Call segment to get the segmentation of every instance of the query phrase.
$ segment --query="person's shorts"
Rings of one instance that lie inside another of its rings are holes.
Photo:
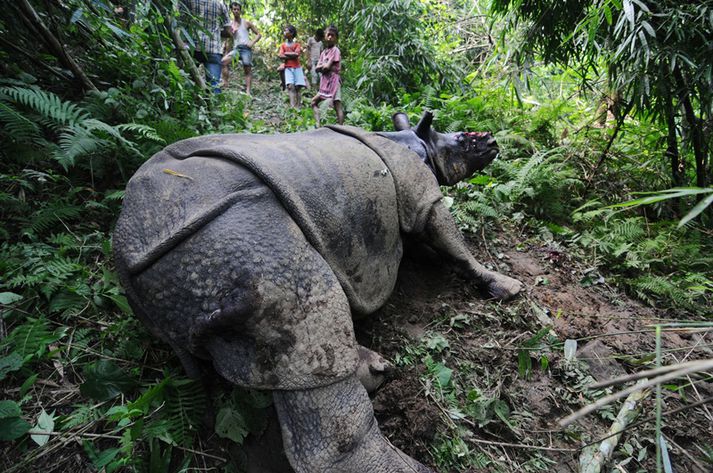
[[[237,54],[239,58],[241,64],[246,67],[252,67],[253,54],[252,50],[248,47],[240,44],[237,48]]]
[[[327,96],[319,91],[318,94],[322,99],[328,100],[332,100],[334,102],[338,101],[342,102],[341,91],[341,83],[337,88],[333,96]]]
[[[300,86],[305,87],[306,85],[305,79],[303,71],[301,67],[294,68],[286,67],[284,71],[285,73],[285,83],[288,85],[292,84],[296,86]]]

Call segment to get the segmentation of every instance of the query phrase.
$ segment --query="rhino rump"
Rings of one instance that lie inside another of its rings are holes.
[[[189,347],[189,334],[196,321],[221,309],[231,314],[204,339],[204,347],[194,347],[194,355],[210,357],[219,372],[237,385],[269,389],[297,389],[329,384],[354,372],[357,358],[350,312],[369,313],[382,305],[394,287],[401,250],[395,192],[382,162],[359,141],[342,137],[334,148],[321,153],[295,153],[292,147],[279,142],[265,158],[266,137],[224,135],[184,141],[149,160],[130,182],[115,236],[117,261],[134,295],[132,303],[172,346]],[[335,158],[351,164],[332,172]],[[268,174],[272,168],[280,170],[275,177]],[[253,162],[263,162],[256,172]],[[293,185],[283,188],[288,177]]]

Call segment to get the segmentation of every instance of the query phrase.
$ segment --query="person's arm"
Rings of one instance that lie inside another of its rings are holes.
[[[278,55],[279,58],[285,60],[289,57],[285,54],[287,54],[285,51],[285,47],[284,43],[280,45],[280,47]]]
[[[247,28],[255,34],[255,37],[248,43],[248,47],[251,48],[260,40],[262,36],[252,22],[247,21]]]
[[[296,43],[295,51],[283,52],[285,58],[298,58],[301,53],[301,48],[299,43]]]
[[[221,15],[223,23],[223,27],[221,31],[221,38],[227,38],[232,37],[232,31],[230,17],[227,7],[224,3],[221,3]]]

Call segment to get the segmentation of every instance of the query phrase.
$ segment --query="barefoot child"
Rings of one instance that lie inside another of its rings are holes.
[[[302,52],[301,45],[294,39],[297,33],[296,28],[291,25],[286,25],[284,32],[285,42],[281,44],[279,52],[279,57],[284,60],[284,66],[285,82],[287,87],[291,107],[298,108],[301,106],[301,91],[306,85],[303,71],[301,67],[299,58]]]
[[[225,44],[225,54],[221,60],[222,66],[222,75],[224,86],[227,87],[229,79],[229,66],[237,54],[244,69],[246,86],[245,91],[247,95],[251,95],[253,47],[260,40],[262,36],[252,22],[241,17],[242,11],[242,7],[240,3],[236,2],[231,2],[231,8],[234,18],[231,24],[231,30],[232,36]],[[249,35],[251,31],[255,35],[254,39],[250,40]]]
[[[334,26],[330,26],[325,29],[325,47],[320,56],[319,62],[316,67],[317,72],[321,73],[320,85],[318,93],[314,97],[311,102],[317,127],[320,127],[320,115],[319,104],[324,100],[331,100],[337,116],[337,122],[341,125],[344,121],[344,114],[341,101],[341,79],[340,75],[341,65],[341,56],[339,48],[336,45],[338,38],[338,29]]]

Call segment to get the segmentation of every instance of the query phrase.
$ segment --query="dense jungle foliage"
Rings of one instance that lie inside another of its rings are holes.
[[[488,130],[496,135],[502,154],[484,173],[443,192],[463,232],[479,235],[515,227],[523,237],[548,241],[579,255],[592,269],[588,285],[604,279],[647,304],[666,310],[672,319],[710,321],[713,308],[713,1],[591,0],[333,0],[299,1],[247,0],[243,14],[257,25],[265,38],[256,46],[256,83],[274,76],[283,25],[294,23],[303,42],[317,27],[333,24],[340,28],[346,123],[370,130],[392,130],[391,114],[404,110],[414,123],[425,109],[435,111],[435,128],[441,131]],[[121,206],[124,186],[135,170],[160,148],[182,139],[210,133],[269,133],[303,131],[314,127],[311,109],[290,110],[276,88],[253,92],[277,96],[272,120],[256,108],[257,101],[233,88],[215,96],[201,87],[175,44],[176,34],[190,45],[193,23],[178,14],[175,1],[20,0],[5,3],[0,16],[0,363],[0,442],[2,471],[63,471],[83,464],[87,471],[186,471],[210,464],[220,471],[239,471],[239,467],[201,454],[195,440],[205,414],[206,397],[199,383],[187,379],[168,348],[153,339],[132,315],[113,267],[111,232]],[[215,433],[239,444],[257,423],[269,400],[258,393],[234,391],[216,399]],[[446,470],[471,468],[457,449],[433,449],[434,462]],[[713,444],[691,454],[713,460]],[[493,422],[509,422],[505,416],[493,414]],[[531,471],[548,469],[544,461]]]

